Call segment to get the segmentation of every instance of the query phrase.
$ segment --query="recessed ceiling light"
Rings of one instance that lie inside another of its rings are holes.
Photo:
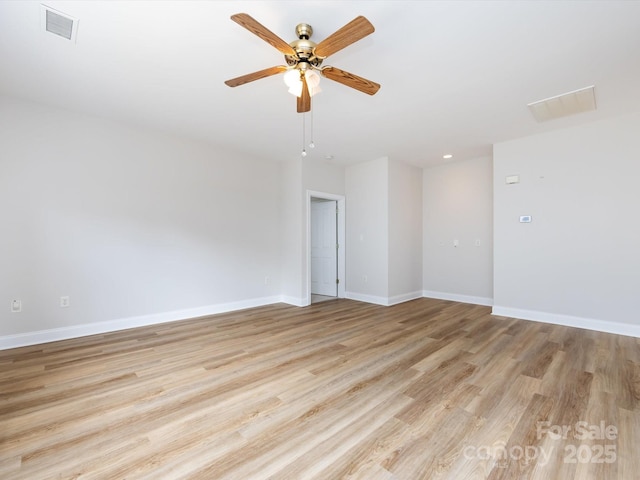
[[[334,159],[334,155],[332,154],[328,154],[323,157],[327,160],[331,160]]]
[[[441,158],[445,159],[449,159],[453,158],[453,155],[451,154],[446,154]]]

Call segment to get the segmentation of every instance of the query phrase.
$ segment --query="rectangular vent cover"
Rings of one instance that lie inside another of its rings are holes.
[[[68,15],[41,4],[41,19],[42,25],[45,31],[56,35],[68,40],[75,41],[78,20]]]
[[[589,111],[596,110],[594,85],[584,88],[553,97],[538,101],[527,105],[535,119],[539,122],[546,121]]]

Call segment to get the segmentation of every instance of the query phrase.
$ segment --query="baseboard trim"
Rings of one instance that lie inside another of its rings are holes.
[[[493,306],[493,299],[488,297],[483,297],[463,295],[443,292],[424,290],[422,293],[422,297],[444,300],[487,306]]]
[[[388,306],[389,299],[385,297],[382,297],[365,294],[362,294],[354,292],[345,292],[345,298],[358,301],[384,306]]]
[[[345,292],[345,298],[374,304],[384,306],[390,306],[421,298],[423,296],[421,291],[419,291],[388,297],[383,297],[357,293],[353,292]]]
[[[107,333],[127,329],[201,317],[273,304],[284,302],[281,296],[272,296],[206,306],[182,310],[145,315],[88,324],[84,324],[10,335],[0,337],[0,350],[22,347],[98,334]]]
[[[15,348],[92,335],[112,332],[127,329],[195,318],[279,303],[284,303],[300,307],[307,306],[304,299],[286,296],[272,296],[182,310],[126,318],[103,322],[71,326],[10,335],[0,336],[0,350]],[[492,313],[493,315],[548,323],[640,338],[640,326],[616,322],[499,306],[493,306]],[[430,291],[423,291],[399,295],[389,298],[349,292],[345,292],[345,298],[385,306],[389,306],[424,297],[488,306],[492,306],[492,298],[478,297]]]
[[[301,307],[308,306],[307,299],[283,295],[281,296],[280,297],[280,302],[288,304],[294,306]]]
[[[559,314],[499,306],[493,306],[492,315],[521,319],[591,330],[640,338],[640,325],[633,325],[624,323]]]
[[[387,303],[389,306],[398,304],[424,297],[423,296],[422,291],[413,292],[394,296],[388,298]]]

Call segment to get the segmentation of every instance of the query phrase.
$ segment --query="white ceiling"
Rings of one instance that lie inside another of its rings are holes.
[[[331,153],[339,164],[386,157],[425,166],[443,163],[442,154],[454,153],[454,160],[490,155],[492,143],[640,110],[640,1],[444,1],[48,1],[41,2],[80,20],[76,44],[41,31],[40,2],[0,0],[0,93],[203,140],[223,148],[278,160],[299,158],[302,142],[302,117],[279,75],[230,89],[223,80],[284,63],[281,53],[229,19],[230,15],[245,11],[287,42],[295,39],[294,27],[303,21],[312,25],[317,43],[360,14],[366,16],[377,29],[373,34],[328,58],[325,62],[382,84],[374,97],[323,78],[322,92],[313,100],[314,148],[306,159],[322,161]],[[591,85],[596,87],[597,110],[537,124],[526,104]]]

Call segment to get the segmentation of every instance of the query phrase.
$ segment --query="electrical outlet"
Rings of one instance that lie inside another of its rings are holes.
[[[268,285],[269,283],[269,276],[265,276],[264,281],[264,285]]]
[[[11,301],[11,312],[13,313],[17,313],[21,312],[21,300],[15,299]]]
[[[69,296],[61,296],[60,299],[60,306],[61,308],[65,308],[70,306],[70,301]]]

